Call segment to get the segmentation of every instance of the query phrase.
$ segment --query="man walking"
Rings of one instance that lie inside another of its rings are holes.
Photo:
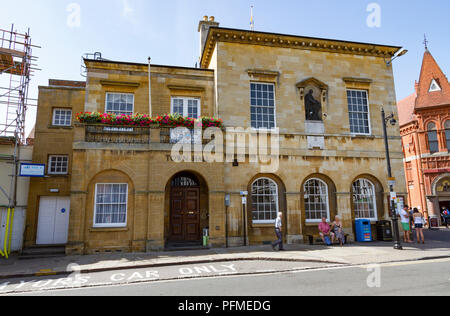
[[[449,211],[446,207],[442,207],[442,213],[444,225],[445,225],[447,229],[449,228],[450,220],[450,213]]]
[[[272,247],[275,252],[277,246],[278,244],[279,250],[280,251],[285,251],[284,247],[283,246],[282,226],[282,218],[283,214],[280,212],[275,222],[275,230],[278,240],[272,244]]]

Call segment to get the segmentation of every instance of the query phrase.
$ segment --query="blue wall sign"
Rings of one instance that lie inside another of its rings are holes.
[[[20,166],[20,172],[19,176],[22,177],[45,177],[45,164],[39,164],[25,163],[21,163]]]

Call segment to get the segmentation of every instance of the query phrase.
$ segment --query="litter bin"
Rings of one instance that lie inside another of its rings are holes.
[[[384,241],[388,242],[389,241],[393,241],[393,236],[392,225],[390,221],[382,220],[383,221],[378,221],[376,224],[377,238],[378,241]]]
[[[372,237],[371,224],[370,220],[366,219],[358,219],[355,221],[356,231],[356,238],[358,242],[369,242],[373,241]]]
[[[429,228],[432,229],[439,229],[439,217],[435,215],[431,215],[429,219],[429,224],[430,222]]]

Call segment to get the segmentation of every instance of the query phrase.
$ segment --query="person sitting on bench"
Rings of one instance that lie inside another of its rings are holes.
[[[318,227],[320,236],[325,244],[327,244],[326,240],[325,240],[327,236],[329,238],[332,244],[334,243],[335,239],[335,235],[332,231],[330,226],[327,222],[327,218],[324,217]]]

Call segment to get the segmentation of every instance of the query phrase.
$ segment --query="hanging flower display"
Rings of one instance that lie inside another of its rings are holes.
[[[141,114],[131,115],[122,114],[118,115],[111,113],[86,112],[76,114],[76,118],[78,122],[86,124],[100,124],[116,126],[156,127],[168,127],[172,128],[181,127],[192,128],[196,127],[195,124],[199,124],[198,126],[203,128],[214,127],[223,128],[223,120],[212,117],[201,117],[198,119],[184,117],[178,114],[168,114],[154,118],[149,117],[151,116]]]

